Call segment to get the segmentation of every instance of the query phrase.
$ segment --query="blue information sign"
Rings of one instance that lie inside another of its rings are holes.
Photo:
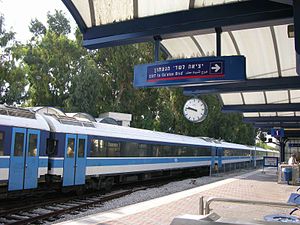
[[[284,137],[284,129],[282,128],[277,129],[273,128],[271,130],[271,136],[274,137],[278,137],[276,138],[280,137]]]
[[[137,65],[134,69],[134,87],[144,87],[167,86],[178,85],[193,84],[197,84],[209,81],[235,81],[239,80],[241,81],[246,79],[245,58],[244,56],[225,56],[221,57],[206,57],[187,59],[164,61],[149,64]]]

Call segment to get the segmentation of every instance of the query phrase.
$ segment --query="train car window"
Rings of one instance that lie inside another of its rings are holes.
[[[74,156],[74,152],[75,140],[74,138],[70,138],[68,139],[67,148],[67,157],[69,158],[73,158]]]
[[[78,156],[79,158],[83,158],[84,157],[85,143],[85,139],[79,139],[78,150]]]
[[[122,156],[129,157],[134,157],[139,156],[139,152],[138,143],[134,142],[126,142],[126,144],[125,142],[123,146],[122,144]]]
[[[168,157],[173,156],[171,146],[163,145],[165,146],[161,146],[162,149],[161,156]]]
[[[152,156],[156,157],[161,156],[161,146],[155,145],[152,147],[153,155]]]
[[[138,144],[138,152],[140,157],[148,156],[147,155],[147,145],[145,144]]]
[[[29,134],[29,143],[28,156],[37,156],[37,145],[38,141],[37,137],[38,138],[37,134]]]
[[[14,151],[14,156],[23,156],[24,140],[24,133],[16,133],[15,136]]]
[[[109,157],[113,157],[120,156],[120,143],[116,142],[107,142],[107,146],[108,154]]]
[[[0,132],[0,156],[3,156],[4,154],[4,132]]]
[[[57,149],[58,151],[57,147],[58,141],[53,139],[48,138],[47,141],[47,148],[46,152],[48,156],[56,156],[57,154]]]
[[[104,156],[108,155],[106,153],[106,142],[102,140],[98,139],[92,139],[91,142],[92,142],[91,145],[91,156],[98,157]]]

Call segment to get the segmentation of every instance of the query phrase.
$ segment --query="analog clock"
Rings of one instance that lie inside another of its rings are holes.
[[[208,112],[208,109],[206,103],[200,99],[196,98],[192,98],[187,101],[184,106],[183,111],[184,116],[190,121],[196,123],[203,121],[206,117]]]

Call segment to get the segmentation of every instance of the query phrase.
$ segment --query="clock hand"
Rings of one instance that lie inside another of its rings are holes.
[[[191,107],[187,107],[187,109],[197,112],[197,109]]]

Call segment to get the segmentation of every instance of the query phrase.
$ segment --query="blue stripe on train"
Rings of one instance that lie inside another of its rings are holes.
[[[106,159],[108,158],[103,158],[87,159],[87,166],[100,166],[98,165],[105,166],[124,165],[128,165],[149,164],[170,163],[195,162],[202,161],[210,161],[211,159],[210,157],[207,157],[203,158],[122,158],[115,158],[117,159],[112,158]]]

